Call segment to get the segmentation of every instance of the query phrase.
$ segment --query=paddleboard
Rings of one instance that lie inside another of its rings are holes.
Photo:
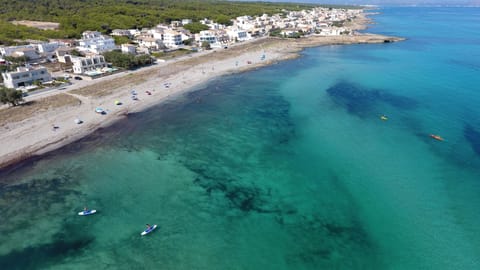
[[[152,226],[146,230],[141,233],[141,236],[143,236],[150,233],[151,232],[157,228],[157,225],[156,224]]]
[[[86,211],[82,211],[77,214],[83,216],[95,214],[96,212],[96,210],[88,210]]]

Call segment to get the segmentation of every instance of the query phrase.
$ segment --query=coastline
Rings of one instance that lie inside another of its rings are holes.
[[[242,72],[277,63],[282,61],[299,57],[299,52],[305,48],[327,45],[339,45],[373,43],[386,43],[405,40],[401,38],[372,34],[358,34],[350,36],[313,36],[297,39],[262,38],[249,42],[237,44],[226,49],[220,49],[204,52],[139,69],[80,83],[71,87],[64,91],[57,91],[44,95],[27,98],[28,105],[0,110],[1,114],[7,110],[25,117],[15,120],[0,120],[0,139],[2,143],[0,150],[0,171],[15,168],[16,164],[33,157],[44,154],[76,141],[103,127],[106,127],[134,112],[139,112],[159,104],[168,99],[196,89],[210,80],[225,75]],[[355,29],[365,29],[369,19],[361,15]],[[107,113],[102,115],[95,113],[95,107],[102,107]],[[138,100],[132,100],[130,92],[134,88],[138,94]],[[78,118],[84,122],[78,125],[73,121]],[[122,105],[115,105],[116,100],[121,101]]]

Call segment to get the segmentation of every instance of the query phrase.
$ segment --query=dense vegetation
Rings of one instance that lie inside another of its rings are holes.
[[[244,15],[255,15],[280,13],[283,9],[292,10],[299,10],[313,7],[313,5],[299,4],[256,2],[239,2],[204,0],[123,0],[33,0],[0,0],[0,44],[9,44],[18,43],[26,39],[44,40],[48,38],[79,38],[81,33],[86,30],[96,30],[108,34],[114,29],[125,29],[151,27],[161,23],[168,23],[172,21],[187,18],[191,19],[195,22],[204,18],[209,18],[222,23],[228,23],[231,18]],[[60,30],[43,30],[22,26],[18,26],[8,23],[13,20],[31,20],[56,22],[60,23]]]
[[[0,87],[0,101],[4,104],[9,104],[13,106],[16,106],[20,104],[23,100],[23,95],[22,91],[3,87]]]
[[[200,31],[209,29],[210,28],[206,25],[202,24],[198,22],[195,22],[188,24],[183,27],[188,30],[192,33],[199,33]]]
[[[120,51],[116,50],[115,51],[111,51],[103,53],[104,57],[107,62],[112,63],[113,66],[128,69],[133,69],[142,66],[150,64],[152,64],[154,60],[153,59],[150,55],[141,55],[135,56],[131,54],[125,54]]]

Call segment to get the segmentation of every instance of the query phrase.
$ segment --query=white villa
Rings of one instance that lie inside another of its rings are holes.
[[[211,44],[219,42],[216,35],[216,31],[210,30],[203,30],[199,32],[200,33],[196,36],[196,40],[200,42],[199,43],[207,42]]]
[[[163,31],[163,36],[162,40],[164,45],[169,48],[176,48],[183,44],[182,41],[182,35],[180,32],[172,30],[167,30]]]
[[[103,53],[101,52],[109,51],[117,49],[113,38],[105,36],[100,33],[96,31],[86,31],[82,34],[82,38],[79,42],[79,46],[76,48],[81,51],[85,51],[92,52],[98,54]]]
[[[94,55],[96,56],[82,57],[72,57],[71,60],[73,64],[73,72],[76,74],[82,74],[89,71],[95,71],[95,70],[107,67],[107,63],[102,55]]]
[[[130,37],[130,39],[133,35],[130,30],[124,29],[113,29],[111,35],[114,36],[123,36]]]
[[[22,48],[15,51],[11,54],[11,56],[16,57],[22,57],[24,56],[31,60],[41,58],[35,49],[36,48]]]
[[[182,19],[181,24],[184,25],[192,23],[192,19]]]
[[[6,47],[4,46],[0,46],[0,55],[5,56],[12,56],[13,53],[19,50],[28,48],[31,49],[35,49],[34,45],[29,44],[29,45],[10,46]]]
[[[122,53],[135,54],[136,54],[136,46],[132,44],[123,44],[122,43],[121,48]]]
[[[159,50],[164,48],[165,46],[161,40],[162,39],[159,39],[152,36],[154,35],[145,35],[145,34],[137,37],[134,41],[135,42],[141,47],[155,50]]]
[[[245,41],[251,39],[251,37],[246,30],[242,30],[237,28],[229,28],[226,32],[228,36],[231,41]]]
[[[28,86],[33,84],[37,81],[44,82],[51,81],[51,76],[45,67],[39,67],[35,68],[31,67],[18,67],[17,70],[18,71],[10,72],[1,73],[3,78],[5,87],[10,88],[17,88],[23,86]]]
[[[44,53],[52,53],[59,48],[61,44],[58,42],[46,42],[38,44],[37,43],[37,48],[38,52],[43,54]]]

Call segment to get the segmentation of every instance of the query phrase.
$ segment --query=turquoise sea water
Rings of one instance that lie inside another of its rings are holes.
[[[328,46],[305,50],[301,58],[250,72],[220,78],[195,91],[128,118],[83,140],[0,175],[0,269],[480,269],[480,27],[480,8],[386,8],[373,18],[378,22],[367,31],[407,37],[407,41],[393,44]],[[87,217],[76,216],[85,205],[98,210],[98,214]],[[147,237],[139,237],[147,222],[160,227]],[[438,134],[446,139],[442,142],[431,139],[428,134]],[[383,114],[388,115],[388,122],[378,119]]]

